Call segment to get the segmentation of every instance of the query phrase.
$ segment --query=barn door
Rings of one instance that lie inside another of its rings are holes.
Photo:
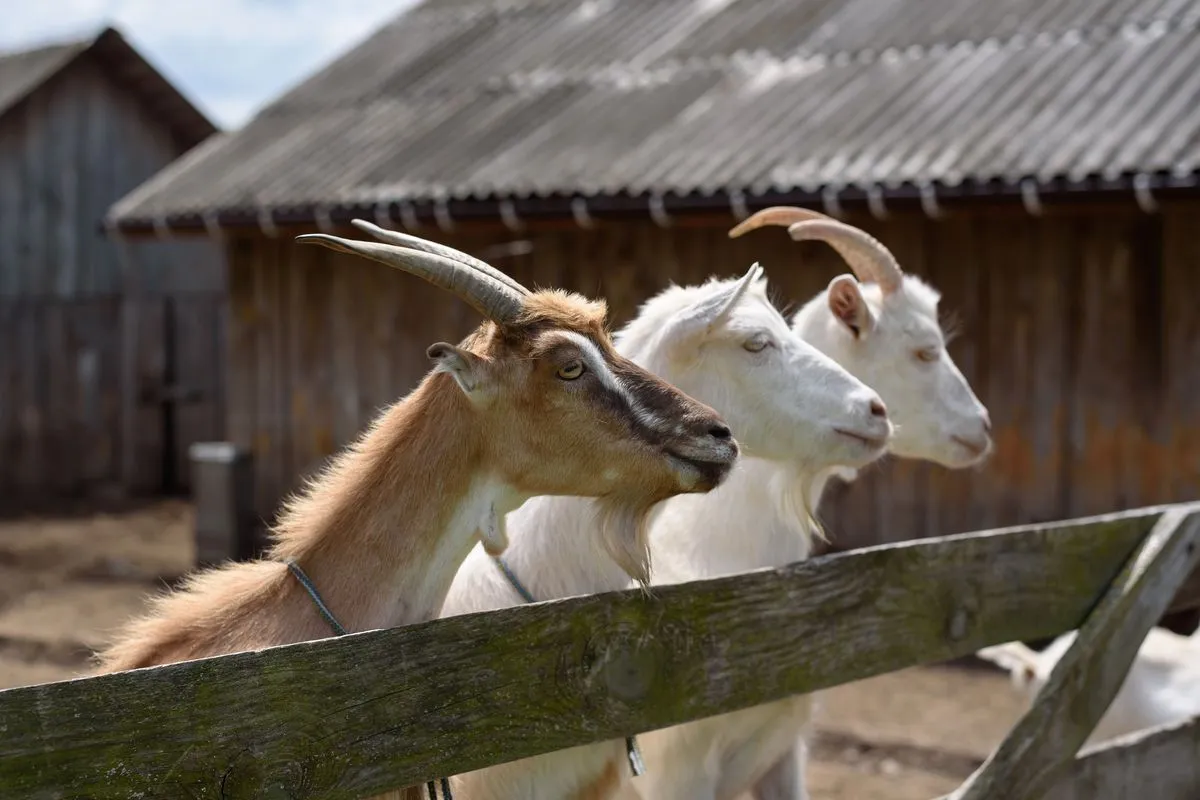
[[[153,312],[144,318],[145,328],[156,341],[146,343],[156,352],[153,369],[143,373],[140,403],[143,409],[142,417],[153,429],[143,435],[154,442],[155,490],[168,495],[183,495],[190,490],[189,446],[194,442],[220,439],[222,435],[222,296],[214,294],[190,293],[155,298]]]

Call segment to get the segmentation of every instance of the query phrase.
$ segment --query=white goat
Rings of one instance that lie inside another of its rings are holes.
[[[878,395],[792,333],[767,296],[766,282],[754,267],[741,281],[711,281],[699,286],[669,288],[644,304],[637,318],[613,337],[619,353],[717,408],[737,431],[743,450],[815,471],[837,463],[860,467],[882,455],[891,427]],[[631,578],[604,550],[608,538],[584,535],[603,527],[592,499],[537,497],[507,516],[509,544],[503,559],[533,597],[540,600],[624,589]],[[454,797],[464,800],[487,798],[610,798],[626,784],[630,775],[624,741],[614,741],[532,757],[454,778]],[[477,547],[463,564],[449,592],[442,616],[520,605],[522,596],[485,552]]]
[[[1182,721],[1200,713],[1200,631],[1186,637],[1158,627],[1152,628],[1140,647],[1121,687],[1086,743],[1094,744],[1143,729]],[[1058,637],[1043,651],[1037,652],[1017,641],[982,649],[975,654],[1010,672],[1014,686],[1030,700],[1045,686],[1053,669],[1074,641],[1078,631],[1070,631]]]
[[[794,315],[792,329],[882,395],[896,428],[888,449],[896,455],[932,460],[953,468],[979,463],[991,451],[990,424],[986,411],[946,351],[937,311],[939,293],[920,279],[903,273],[890,252],[866,233],[813,211],[778,207],[760,211],[729,232],[732,237],[767,224],[787,225],[793,240],[822,239],[835,248],[858,276],[842,274]],[[809,557],[813,543],[808,510],[815,508],[829,474],[793,473],[757,458],[743,457],[725,484],[700,503],[686,497],[662,505],[652,519],[651,543],[655,561],[654,584],[674,583],[788,564]],[[812,697],[803,695],[648,733],[639,737],[647,772],[631,784],[647,800],[710,800],[735,797],[749,790],[757,800],[804,798],[804,741],[812,712]]]

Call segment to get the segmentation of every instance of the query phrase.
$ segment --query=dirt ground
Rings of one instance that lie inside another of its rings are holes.
[[[0,522],[0,688],[61,680],[87,672],[89,654],[104,642],[109,633],[142,607],[147,597],[192,566],[191,508],[184,502],[163,502],[137,511],[59,519],[33,518]],[[1004,735],[1020,714],[1021,702],[1010,689],[1006,677],[993,671],[927,666],[836,688],[822,695],[809,777],[812,800],[928,800],[954,789]]]

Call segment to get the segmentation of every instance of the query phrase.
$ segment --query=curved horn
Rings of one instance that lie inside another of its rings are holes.
[[[363,219],[352,219],[351,224],[360,230],[370,234],[381,241],[406,248],[418,250],[462,262],[499,281],[521,295],[529,295],[530,291],[510,276],[483,261],[451,247],[397,231],[388,230]]]
[[[428,251],[372,242],[349,240],[327,234],[304,234],[296,237],[298,243],[319,245],[340,252],[361,256],[415,275],[460,297],[487,318],[502,323],[513,320],[520,314],[524,303],[524,296],[506,284],[500,282],[488,274],[459,261]]]
[[[835,248],[859,279],[865,282],[872,281],[878,283],[885,295],[899,288],[903,273],[896,259],[883,244],[862,230],[816,211],[796,207],[776,206],[758,211],[729,231],[729,238],[736,238],[752,230],[769,225],[787,227],[792,240],[823,240]]]
[[[833,219],[826,218],[796,222],[788,227],[788,233],[794,241],[813,240],[824,240],[837,251],[860,279],[875,279],[884,294],[889,294],[899,289],[903,273],[894,257],[884,245],[862,230]],[[869,277],[863,277],[864,271]]]
[[[746,233],[762,227],[771,226],[788,227],[796,222],[814,219],[834,219],[817,211],[797,207],[783,206],[775,206],[762,209],[749,216],[734,227],[728,233],[729,238],[737,238]]]

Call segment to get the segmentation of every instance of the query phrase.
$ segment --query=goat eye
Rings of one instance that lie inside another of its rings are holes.
[[[582,361],[576,360],[558,369],[557,374],[560,379],[570,381],[578,379],[583,373],[585,368]]]
[[[756,336],[743,343],[743,348],[750,352],[756,353],[762,351],[772,343],[767,336]]]
[[[926,363],[937,361],[940,356],[940,352],[934,348],[929,348],[916,351],[915,354],[918,360]]]

